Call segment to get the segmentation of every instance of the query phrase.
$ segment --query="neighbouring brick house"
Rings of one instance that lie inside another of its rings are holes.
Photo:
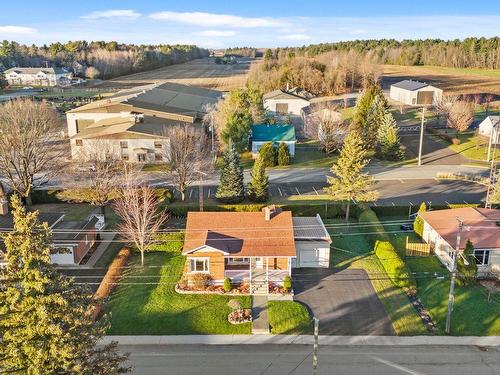
[[[184,273],[187,278],[198,273],[209,275],[213,283],[219,284],[229,277],[234,283],[249,282],[251,293],[267,293],[269,283],[281,284],[285,276],[291,276],[292,268],[301,267],[328,267],[329,261],[331,239],[319,215],[315,217],[293,218],[291,212],[271,206],[265,208],[260,212],[188,212],[183,253],[187,258]]]

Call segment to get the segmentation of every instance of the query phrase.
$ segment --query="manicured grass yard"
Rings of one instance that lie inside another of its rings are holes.
[[[376,274],[385,273],[382,265],[376,256],[373,254],[372,247],[365,236],[357,233],[368,232],[372,230],[365,227],[360,230],[355,227],[345,228],[329,229],[333,242],[333,247],[331,253],[331,267],[343,267],[363,269],[370,275]],[[394,286],[390,279],[381,277],[377,278],[373,277],[371,282],[388,315],[392,322],[394,329],[398,335],[417,335],[428,334],[420,318],[411,304],[409,300],[400,288]],[[344,223],[344,220],[334,219],[332,220],[325,220],[325,224]]]
[[[311,318],[307,309],[305,306],[297,302],[291,301],[269,301],[268,306],[269,321],[271,329],[271,333],[276,334],[304,334],[311,333]]]
[[[487,300],[487,290],[479,284],[472,287],[465,287],[455,286],[455,301],[452,319],[452,325],[451,334],[456,335],[500,335],[500,292],[492,295],[490,304]],[[437,279],[433,277],[417,279],[418,289],[418,294],[425,308],[429,311],[431,316],[437,325],[441,333],[444,333],[447,310],[448,296],[450,283],[448,276],[444,279]],[[412,272],[432,272],[449,275],[449,273],[435,256],[427,257],[406,257],[405,260]],[[395,246],[401,256],[404,256],[404,248],[407,234],[389,234],[391,241]],[[411,231],[408,235],[411,241],[417,241],[418,237]],[[380,220],[397,220],[403,218],[393,216],[384,218]],[[386,227],[387,230],[394,230],[394,227]]]
[[[230,312],[227,302],[231,299],[236,298],[247,308],[251,306],[250,297],[232,297],[217,295],[183,295],[175,293],[174,286],[181,276],[185,259],[180,253],[182,241],[159,245],[156,252],[146,254],[144,267],[140,267],[140,258],[138,254],[134,255],[129,265],[133,267],[128,269],[110,300],[108,310],[111,314],[111,327],[108,334],[129,334],[133,335],[148,334],[153,335],[172,334],[251,334],[251,324],[231,325],[227,320],[227,316]],[[142,285],[126,283],[140,283],[153,283]]]

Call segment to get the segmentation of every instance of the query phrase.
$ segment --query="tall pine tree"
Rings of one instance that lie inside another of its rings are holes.
[[[397,131],[396,123],[392,114],[387,111],[384,115],[377,133],[377,143],[376,152],[378,158],[393,161],[403,160],[405,151],[404,148],[401,144]]]
[[[243,170],[240,164],[240,159],[235,147],[232,145],[225,150],[223,157],[223,164],[221,170],[220,184],[219,185],[216,194],[217,199],[225,203],[237,203],[243,201],[245,192],[243,178]]]
[[[268,187],[269,183],[267,173],[266,175],[265,166],[262,157],[259,155],[255,161],[251,173],[251,180],[248,186],[248,195],[250,200],[257,202],[263,202],[267,201],[268,197]]]
[[[104,319],[95,322],[90,312],[96,303],[90,291],[75,284],[73,280],[59,273],[50,263],[51,239],[51,231],[46,223],[40,225],[37,212],[27,212],[22,206],[19,198],[15,195],[12,200],[14,223],[13,231],[4,236],[7,264],[0,289],[0,367],[4,373],[18,373],[38,375],[53,374],[116,374],[130,371],[120,365],[127,357],[118,354],[115,343],[96,349],[97,341],[105,335],[108,325]]]
[[[327,179],[329,186],[325,189],[332,199],[346,201],[346,222],[349,218],[351,200],[362,201],[371,201],[377,198],[378,192],[371,190],[373,181],[369,175],[363,172],[363,168],[370,162],[366,158],[367,152],[363,145],[363,141],[357,132],[351,131],[346,138],[338,159],[332,166],[331,171],[335,176],[328,176]]]

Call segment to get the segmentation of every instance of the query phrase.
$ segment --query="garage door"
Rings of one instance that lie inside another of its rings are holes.
[[[321,244],[322,248],[313,242],[306,242],[304,243],[296,242],[297,257],[295,263],[293,266],[298,268],[313,267],[329,267],[329,248],[323,248],[324,244]]]

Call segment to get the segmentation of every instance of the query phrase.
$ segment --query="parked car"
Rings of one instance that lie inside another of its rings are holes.
[[[415,226],[411,223],[409,224],[402,224],[400,227],[401,230],[404,231],[413,231],[414,227]]]

